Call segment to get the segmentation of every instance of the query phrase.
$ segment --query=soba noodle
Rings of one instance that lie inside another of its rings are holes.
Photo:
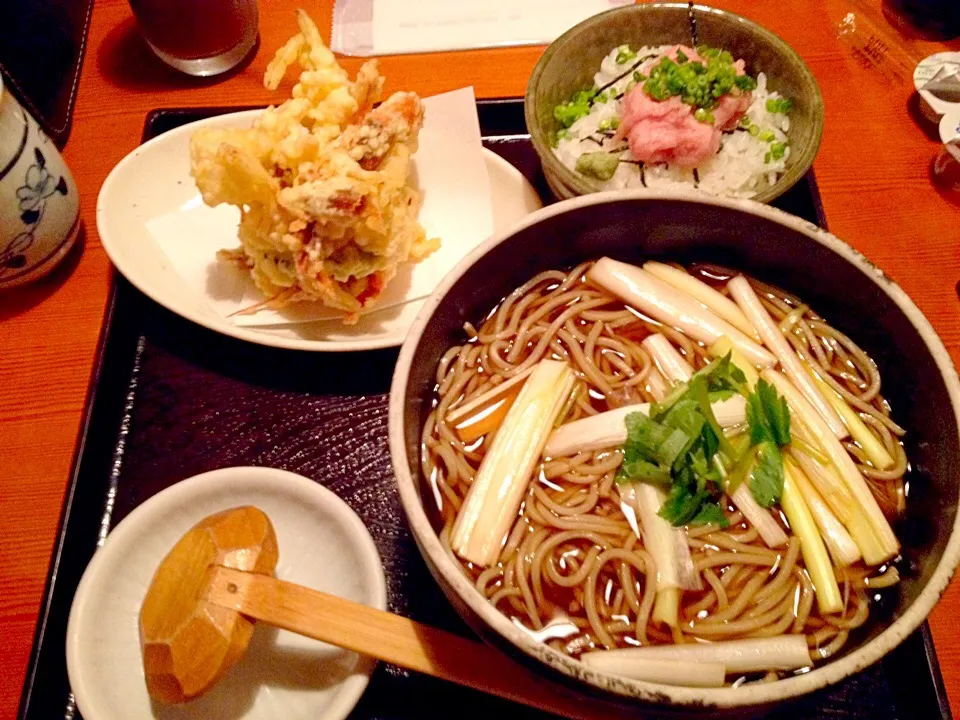
[[[869,619],[869,592],[896,581],[896,569],[866,567],[862,562],[835,571],[844,600],[841,613],[820,614],[812,582],[800,553],[800,542],[781,513],[774,515],[790,538],[785,547],[767,548],[753,526],[723,497],[728,527],[687,527],[686,537],[702,589],[682,592],[680,621],[674,629],[651,620],[656,589],[654,561],[623,512],[615,478],[622,457],[618,448],[610,448],[542,461],[495,564],[485,568],[457,559],[480,593],[505,614],[537,634],[561,621],[576,628],[563,637],[542,635],[553,648],[574,656],[595,649],[805,634],[814,661],[840,653],[852,632]],[[568,272],[544,271],[506,297],[477,328],[466,325],[468,339],[443,355],[436,372],[436,403],[422,431],[422,472],[433,488],[439,508],[440,536],[447,545],[456,516],[490,444],[492,432],[467,445],[446,421],[448,412],[548,358],[566,361],[574,368],[579,382],[564,423],[616,407],[659,399],[665,381],[641,341],[652,332],[662,333],[696,370],[713,360],[703,345],[626,307],[622,301],[586,281],[587,262]],[[752,286],[797,353],[851,406],[894,460],[889,470],[875,468],[859,444],[848,439],[844,444],[888,519],[904,511],[906,458],[900,439],[905,431],[891,419],[875,363],[851,339],[829,325],[798,297],[751,279]],[[710,283],[711,272],[691,273]]]

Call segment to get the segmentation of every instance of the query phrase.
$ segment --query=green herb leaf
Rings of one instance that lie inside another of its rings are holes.
[[[642,413],[630,413],[625,420],[627,431],[627,441],[624,447],[625,461],[630,462],[636,459],[640,459],[655,463],[667,471],[673,466],[679,456],[687,451],[695,438],[679,426],[663,424],[654,421]]]
[[[641,459],[637,459],[630,462],[624,461],[617,473],[616,480],[619,483],[637,481],[645,482],[651,484],[667,486],[671,485],[671,476],[669,472],[652,463]]]
[[[686,484],[674,484],[668,497],[659,510],[659,515],[675,526],[680,526],[690,523],[699,513],[702,505],[709,500],[709,495],[704,491],[692,491]]]
[[[714,503],[707,503],[702,505],[696,516],[691,520],[689,524],[694,525],[715,525],[721,528],[725,528],[730,524],[719,505]]]
[[[613,176],[619,164],[619,155],[601,151],[597,152],[584,153],[578,158],[575,167],[576,171],[580,173],[603,181],[610,180]]]
[[[784,478],[783,457],[779,448],[773,441],[765,441],[758,445],[756,451],[757,461],[750,473],[750,489],[758,504],[767,509],[779,501],[783,490]]]
[[[747,416],[750,427],[750,436],[752,444],[756,445],[768,441],[782,447],[790,443],[790,413],[785,398],[779,395],[773,385],[760,378],[754,390],[747,398]]]

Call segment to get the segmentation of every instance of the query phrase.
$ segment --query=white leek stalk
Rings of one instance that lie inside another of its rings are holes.
[[[519,393],[522,384],[533,371],[532,367],[501,383],[466,403],[454,408],[447,413],[446,422],[455,429],[458,436],[463,442],[468,443],[498,428]]]
[[[857,562],[861,557],[861,553],[858,547],[843,525],[831,511],[825,502],[799,467],[795,466],[790,458],[784,458],[785,467],[789,467],[792,479],[808,507],[822,538],[834,561],[838,566],[845,567]]]
[[[693,368],[666,337],[658,332],[644,339],[641,344],[651,355],[657,367],[664,377],[673,382],[687,382],[693,374]]]
[[[631,504],[636,512],[645,548],[650,552],[656,566],[657,595],[653,611],[653,620],[674,627],[678,625],[680,589],[701,589],[702,585],[694,565],[684,529],[675,527],[658,514],[666,496],[659,488],[640,482],[629,484],[621,488],[621,496]]]
[[[676,327],[695,340],[708,344],[714,343],[719,337],[726,335],[749,361],[759,367],[771,367],[776,364],[776,358],[757,343],[689,296],[638,267],[606,258],[601,258],[586,273],[589,281],[615,295],[631,306],[660,322]]]
[[[817,460],[799,449],[798,445],[791,445],[787,450],[789,457],[797,463],[807,478],[831,509],[834,514],[846,525],[852,516],[855,502],[852,495],[835,469],[831,464],[822,464]]]
[[[878,565],[896,555],[899,549],[899,543],[869,487],[846,450],[819,415],[806,401],[802,394],[780,373],[767,369],[761,376],[773,385],[785,397],[793,417],[799,420],[811,434],[837,470],[854,499],[851,521],[846,524],[859,547],[866,563],[872,565]]]
[[[793,670],[813,665],[804,634],[789,634],[775,637],[711,642],[693,642],[681,644],[670,644],[588,652],[581,656],[581,661],[591,667],[617,672],[614,668],[621,662],[625,668],[628,661],[679,662],[692,669],[703,664],[722,664],[727,674]]]
[[[747,482],[742,482],[730,496],[730,498],[743,515],[756,529],[767,546],[773,548],[785,545],[789,538],[770,512],[759,505],[750,490]]]
[[[837,412],[853,438],[862,448],[873,465],[882,471],[894,466],[895,461],[881,442],[862,420],[857,412],[811,368],[807,367],[825,396]]]
[[[660,372],[656,368],[652,368],[648,374],[646,381],[647,389],[658,402],[663,400],[669,392],[669,385]]]
[[[727,287],[745,315],[755,327],[766,346],[772,350],[777,357],[785,373],[822,417],[832,432],[841,439],[848,435],[846,427],[805,369],[804,365],[784,336],[781,330],[768,313],[745,277],[741,275],[729,280]]]
[[[705,662],[694,664],[687,662],[625,657],[618,655],[622,650],[588,652],[581,656],[581,661],[593,670],[637,680],[689,687],[722,687],[725,679],[725,669],[722,664]]]
[[[535,468],[539,462],[547,438],[576,381],[576,375],[567,363],[553,360],[542,360],[534,369],[505,417],[490,446],[467,493],[452,529],[450,542],[455,553],[465,560],[484,567],[496,562],[506,535],[515,520]]]
[[[653,261],[648,261],[643,266],[644,270],[690,296],[701,303],[749,337],[758,342],[762,341],[752,324],[747,320],[738,306],[732,301],[706,283],[696,278],[687,272],[673,266]]]
[[[565,457],[579,452],[621,447],[627,439],[625,419],[628,414],[638,411],[648,416],[650,407],[647,402],[634,405],[625,406],[570,422],[562,425],[551,433],[544,448],[544,455],[549,458]],[[746,401],[741,395],[735,395],[727,399],[713,403],[711,407],[718,422],[723,427],[738,425],[746,421]]]
[[[822,614],[839,613],[843,608],[843,601],[830,558],[811,513],[796,483],[790,465],[784,464],[784,484],[780,503],[794,533],[800,540],[804,564],[814,585],[818,608]]]

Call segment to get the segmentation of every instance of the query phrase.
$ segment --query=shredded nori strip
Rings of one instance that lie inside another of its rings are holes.
[[[647,185],[645,175],[645,167],[642,163],[640,166],[640,174],[641,180],[643,187],[647,187]]]
[[[688,0],[688,24],[692,42],[691,46],[695,47],[699,45],[698,38],[697,19],[695,13],[695,9],[693,0]]]
[[[594,96],[604,91],[615,84],[638,68],[642,64],[648,60],[658,57],[658,54],[650,54],[640,59],[626,71],[596,90]]]
[[[700,180],[699,175],[697,168],[693,168],[694,186],[695,188],[699,187]]]

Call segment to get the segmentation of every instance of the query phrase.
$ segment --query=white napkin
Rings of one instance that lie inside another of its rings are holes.
[[[413,158],[413,177],[424,196],[419,218],[428,236],[440,238],[440,248],[418,264],[403,264],[371,312],[425,298],[462,257],[493,233],[493,217],[490,188],[472,86],[424,99],[425,117],[417,151]],[[206,207],[198,194],[175,212],[148,220],[146,227],[180,276],[220,314],[238,325],[280,325],[336,318],[343,314],[316,303],[298,303],[279,310],[264,309],[250,315],[234,315],[265,300],[246,271],[216,260],[217,250],[237,247],[238,208],[230,206]]]
[[[617,6],[629,4],[634,0],[337,0],[334,7],[331,47],[334,51],[345,55],[364,56],[541,44],[549,43],[568,29],[590,16]]]

